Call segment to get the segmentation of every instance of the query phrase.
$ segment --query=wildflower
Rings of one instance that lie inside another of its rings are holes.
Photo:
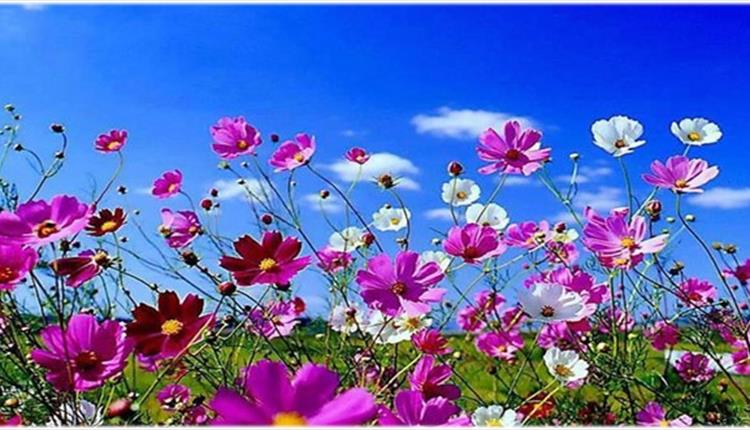
[[[479,199],[481,192],[479,187],[473,180],[467,179],[454,178],[442,185],[442,191],[441,196],[443,201],[448,204],[454,206],[467,206]]]
[[[349,267],[353,261],[351,253],[342,251],[335,250],[329,246],[328,246],[317,252],[317,256],[319,260],[318,265],[321,269],[328,273],[336,273]]]
[[[486,325],[485,321],[492,313],[497,311],[505,301],[505,298],[501,295],[491,291],[482,291],[474,295],[474,305],[470,305],[459,311],[458,318],[458,325],[467,332],[476,333],[482,330]]]
[[[540,331],[537,340],[537,344],[544,349],[549,349],[553,347],[556,347],[563,350],[581,350],[585,347],[579,340],[573,328],[564,322],[552,322],[544,325]]]
[[[183,180],[183,176],[180,170],[176,169],[172,171],[167,171],[154,181],[152,191],[151,190],[152,195],[160,199],[166,199],[180,192]]]
[[[416,349],[425,354],[434,355],[445,355],[451,353],[452,349],[448,347],[448,340],[441,334],[439,330],[433,329],[423,329],[412,335],[411,339],[412,343]]]
[[[15,212],[0,212],[0,240],[4,243],[26,244],[37,248],[61,239],[73,236],[81,231],[86,226],[94,208],[78,201],[75,197],[64,195],[58,195],[49,202],[43,201],[32,201],[19,205]]]
[[[168,384],[161,389],[157,394],[156,398],[163,409],[167,411],[174,411],[178,409],[180,405],[187,405],[191,396],[191,391],[189,387],[181,384]]]
[[[364,231],[357,227],[348,227],[340,231],[336,231],[330,235],[328,245],[332,250],[344,252],[350,252],[355,250],[359,247],[364,245],[363,239]]]
[[[191,405],[183,414],[183,419],[182,424],[186,426],[201,426],[206,424],[209,420],[208,412],[205,406],[199,405]]]
[[[405,208],[393,208],[388,206],[384,206],[375,213],[373,215],[373,226],[380,231],[398,231],[407,227],[411,216],[411,214],[409,210]]]
[[[315,138],[304,133],[300,133],[295,136],[294,142],[290,140],[281,144],[278,148],[272,155],[269,164],[274,167],[276,172],[295,169],[308,163],[316,150]]]
[[[106,252],[102,250],[95,251],[91,250],[87,250],[80,253],[75,257],[66,257],[55,260],[50,263],[51,268],[57,276],[67,277],[65,284],[70,287],[75,288],[79,287],[92,279],[102,272],[102,270],[110,266],[111,260]]]
[[[224,160],[233,159],[241,155],[253,155],[262,141],[260,132],[240,116],[235,118],[224,117],[211,127],[210,132],[214,141],[212,147],[214,151]]]
[[[464,172],[464,168],[462,164],[457,161],[452,161],[448,164],[447,169],[449,175],[454,176],[459,176]]]
[[[471,417],[472,423],[475,427],[502,427],[513,428],[521,426],[521,416],[515,411],[511,409],[506,409],[499,405],[491,405],[487,407],[480,407],[475,410]]]
[[[537,224],[530,221],[517,224],[511,224],[505,232],[504,241],[508,246],[522,248],[530,250],[537,248],[550,240],[551,234],[547,221],[542,221]]]
[[[15,415],[8,418],[6,418],[2,416],[0,416],[0,426],[23,426],[23,420],[21,416],[19,415]]]
[[[217,414],[212,423],[216,425],[287,426],[305,426],[361,425],[371,420],[377,413],[374,397],[363,388],[351,388],[336,396],[340,377],[324,366],[308,363],[302,366],[293,377],[282,363],[263,360],[248,367],[244,372],[244,393],[240,394],[225,387],[219,389],[210,403],[210,408]]]
[[[334,306],[329,317],[329,323],[332,330],[345,334],[351,334],[355,332],[359,329],[364,329],[367,325],[366,315],[356,306],[348,306],[342,304]]]
[[[123,209],[118,207],[113,211],[109,209],[103,209],[96,214],[90,217],[88,224],[85,229],[88,234],[95,237],[100,237],[117,231],[126,223],[126,216]]]
[[[694,146],[700,146],[717,142],[722,137],[722,133],[718,125],[703,118],[684,118],[678,123],[674,121],[671,125],[671,132],[682,142],[687,145]]]
[[[579,255],[577,247],[572,243],[565,243],[554,241],[549,241],[545,247],[545,258],[552,264],[558,264],[571,265],[575,263]]]
[[[736,278],[742,285],[746,285],[750,279],[750,259],[747,259],[743,264],[739,265],[733,270],[729,270],[724,272],[727,276],[732,276]]]
[[[425,251],[420,254],[419,264],[425,264],[429,262],[433,262],[437,264],[443,272],[447,272],[452,258],[445,253],[441,251]]]
[[[310,263],[311,258],[307,256],[298,258],[302,245],[300,241],[293,237],[283,238],[279,231],[264,232],[260,243],[250,236],[245,235],[234,242],[234,247],[240,257],[222,256],[220,262],[221,267],[231,272],[238,285],[243,286],[251,286],[257,284],[286,284]]]
[[[366,269],[357,272],[356,280],[360,287],[360,293],[365,302],[372,308],[379,310],[389,316],[395,316],[402,310],[411,315],[421,315],[430,311],[430,303],[439,302],[445,294],[446,290],[432,287],[443,279],[444,275],[439,266],[435,263],[418,264],[419,254],[415,252],[400,251],[393,262],[387,254],[381,254],[368,260]]]
[[[636,415],[636,420],[638,425],[643,426],[670,427],[686,427],[692,425],[692,418],[686,415],[682,415],[675,419],[669,421],[666,417],[666,413],[660,404],[652,401],[646,404],[642,410]]]
[[[731,370],[740,375],[750,375],[750,357],[746,346],[735,351],[731,355],[732,363]]]
[[[0,244],[0,291],[12,291],[18,283],[22,282],[25,276],[35,267],[38,257],[37,252],[33,249],[16,244]]]
[[[357,147],[353,147],[346,152],[345,157],[347,160],[360,165],[364,165],[370,159],[370,155],[363,148]]]
[[[177,294],[171,291],[159,293],[157,308],[141,303],[133,311],[133,321],[127,325],[127,336],[135,342],[135,351],[146,356],[160,355],[162,359],[179,356],[206,330],[212,327],[214,320],[214,314],[200,315],[203,309],[204,301],[193,294],[188,294],[181,303]]]
[[[32,360],[47,370],[46,380],[58,390],[82,392],[92,390],[102,386],[106,381],[122,372],[127,363],[127,358],[132,350],[132,343],[125,338],[122,326],[116,321],[108,320],[99,324],[94,316],[86,314],[77,314],[72,316],[64,329],[58,325],[52,325],[43,329],[40,334],[44,349],[34,349],[31,353]]]
[[[664,165],[658,160],[651,163],[651,168],[652,174],[645,174],[642,176],[645,182],[657,187],[669,189],[676,193],[701,193],[704,191],[700,187],[704,185],[716,177],[719,173],[719,169],[715,166],[709,167],[708,163],[701,159],[690,159],[681,155],[669,157]]]
[[[714,303],[718,297],[718,293],[715,287],[710,282],[694,278],[689,278],[681,283],[679,286],[679,298],[687,305],[696,307],[708,305]]]
[[[477,150],[480,160],[492,163],[479,169],[481,174],[490,174],[500,171],[506,174],[522,174],[527,176],[533,173],[541,167],[543,162],[548,160],[552,150],[548,148],[542,149],[540,140],[542,135],[537,130],[529,129],[523,130],[519,122],[515,121],[509,121],[504,124],[503,135],[490,128],[480,135]]]
[[[635,325],[635,321],[631,313],[628,313],[619,308],[614,309],[608,308],[603,312],[599,327],[598,328],[600,333],[610,333],[613,326],[620,332],[627,332],[632,330]]]
[[[589,365],[586,361],[582,360],[576,352],[571,350],[563,351],[555,347],[547,350],[544,356],[544,361],[551,375],[559,381],[567,384],[573,381],[581,380],[588,375],[588,369]]]
[[[367,333],[373,336],[377,344],[396,344],[410,339],[412,335],[430,326],[433,320],[423,315],[409,315],[403,312],[394,317],[390,317],[379,311],[373,311],[368,317],[365,329]]]
[[[251,332],[264,337],[266,339],[271,339],[290,335],[293,329],[299,322],[299,315],[303,312],[299,312],[293,301],[277,300],[279,301],[273,301],[265,305],[254,308],[250,313],[248,324],[248,328]]]
[[[198,235],[202,233],[202,227],[196,214],[191,211],[179,211],[175,212],[165,208],[161,212],[162,223],[159,230],[166,240],[168,246],[172,248],[182,248],[190,244]]]
[[[687,382],[705,382],[711,380],[713,377],[715,372],[710,363],[710,359],[705,355],[698,353],[686,352],[679,358],[675,364],[675,368],[682,379]]]
[[[483,333],[478,336],[475,341],[475,346],[477,350],[490,357],[494,357],[507,362],[511,362],[515,360],[515,353],[522,348],[524,344],[522,336],[518,330],[511,330],[509,331],[495,331]]]
[[[508,215],[505,209],[494,203],[483,205],[479,203],[474,203],[467,208],[465,216],[467,223],[475,223],[484,226],[488,226],[493,228],[498,231],[502,230],[508,225],[509,221]]]
[[[579,320],[583,317],[584,307],[584,302],[582,297],[577,293],[571,291],[567,291],[563,285],[552,283],[540,283],[535,284],[530,292],[523,292],[519,295],[518,299],[525,313],[529,315],[531,319],[536,319],[544,322],[563,321],[575,321]]]
[[[591,130],[594,137],[594,144],[616,157],[628,154],[641,145],[645,144],[645,140],[639,140],[643,133],[643,126],[637,121],[625,116],[614,116],[607,120],[603,119],[597,121],[592,124]]]
[[[505,252],[506,248],[494,228],[481,226],[472,222],[461,227],[457,226],[452,227],[448,232],[448,236],[444,243],[444,249],[450,255],[462,257],[465,262],[470,264],[474,264],[499,255]]]
[[[644,330],[644,335],[651,343],[654,349],[661,351],[674,346],[679,342],[680,336],[679,329],[674,325],[665,321],[658,321],[653,326],[649,327]]]
[[[409,377],[410,389],[421,392],[425,400],[437,397],[442,397],[450,400],[454,400],[459,398],[461,394],[459,387],[453,384],[446,383],[452,374],[452,368],[448,365],[435,365],[435,357],[428,355],[424,355],[417,363],[412,373]]]
[[[100,152],[104,153],[108,153],[120,151],[126,143],[128,135],[127,130],[112,130],[108,133],[99,134],[95,141],[95,149]]]
[[[517,410],[521,415],[530,419],[544,419],[550,416],[555,408],[556,404],[553,397],[549,396],[549,393],[544,391],[540,391],[525,401]]]
[[[402,390],[397,393],[394,399],[394,408],[398,415],[385,407],[380,408],[378,416],[378,424],[382,426],[438,426],[442,425],[451,426],[469,426],[470,419],[461,413],[461,409],[445,398],[437,397],[424,401],[422,394],[417,391]]]

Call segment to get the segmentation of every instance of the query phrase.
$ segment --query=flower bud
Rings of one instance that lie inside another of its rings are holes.
[[[575,161],[576,161],[580,158],[580,154],[578,153],[571,153],[569,156],[570,160]]]
[[[112,418],[119,417],[121,418],[126,417],[133,412],[132,403],[131,399],[125,398],[120,398],[112,402],[107,409],[107,413],[106,414],[107,418]]]
[[[230,296],[236,292],[237,288],[235,284],[231,282],[227,281],[220,284],[217,287],[221,295],[226,296]]]
[[[737,248],[736,245],[732,244],[726,244],[724,248],[725,252],[729,254],[734,254],[737,252]]]
[[[662,203],[658,200],[650,200],[647,204],[645,210],[650,216],[653,221],[657,221],[660,217],[661,212],[663,208]]]
[[[448,169],[447,167],[448,173],[452,176],[458,176],[462,174],[464,170],[463,166],[458,162],[456,161],[451,161],[448,165]]]
[[[193,251],[189,250],[186,250],[181,253],[181,256],[186,265],[193,267],[199,263],[200,259]]]
[[[263,214],[260,219],[262,223],[266,225],[270,225],[273,221],[273,217],[271,214],[265,213],[267,214]]]
[[[319,192],[319,195],[321,199],[327,199],[330,195],[330,191],[324,189]]]
[[[208,211],[212,209],[213,205],[213,203],[211,199],[206,198],[201,200],[200,205],[204,210]]]
[[[693,222],[697,219],[696,218],[693,214],[689,214],[685,216],[685,220],[688,222]]]
[[[723,246],[723,244],[719,242],[712,242],[711,246],[714,250],[718,251],[722,250]]]
[[[391,175],[387,174],[383,174],[377,177],[377,182],[382,188],[387,189],[393,188],[395,185],[394,179]]]
[[[366,247],[369,247],[374,242],[375,238],[373,234],[368,232],[364,234],[363,233],[362,240],[363,242]]]
[[[215,188],[211,188],[209,192],[210,196],[215,198],[218,197],[219,193],[219,191]]]
[[[57,133],[59,134],[64,132],[65,130],[64,126],[62,124],[56,123],[54,123],[50,125],[50,129],[53,133]]]
[[[271,141],[274,143],[278,143],[280,140],[279,135],[275,133],[272,133],[270,136]]]

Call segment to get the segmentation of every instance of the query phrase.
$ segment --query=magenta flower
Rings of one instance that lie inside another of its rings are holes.
[[[52,325],[42,329],[40,336],[46,349],[34,349],[31,353],[32,360],[47,370],[46,380],[58,390],[79,392],[92,390],[102,386],[109,379],[121,373],[127,364],[127,359],[133,347],[131,342],[125,338],[124,329],[121,324],[116,321],[109,320],[99,324],[94,316],[86,314],[78,314],[71,317],[65,330],[58,325]]]
[[[734,276],[742,285],[746,285],[750,279],[750,259],[747,259],[743,264],[739,265],[733,270],[728,270],[724,272],[727,276]]]
[[[574,243],[564,243],[553,241],[547,243],[545,250],[545,257],[550,263],[555,264],[571,265],[575,263],[579,256],[579,253]]]
[[[470,426],[470,419],[465,415],[461,413],[461,409],[445,398],[437,397],[425,400],[420,392],[403,390],[396,394],[394,401],[395,413],[385,407],[380,408],[378,420],[378,424],[382,426]]]
[[[223,387],[219,389],[209,405],[216,415],[212,423],[216,425],[293,426],[309,426],[361,425],[371,420],[377,413],[374,397],[363,388],[353,388],[336,395],[340,377],[324,366],[308,363],[302,366],[291,379],[287,368],[282,363],[263,360],[247,368],[244,373],[244,395]]]
[[[187,405],[191,395],[191,391],[189,387],[181,384],[168,384],[161,389],[156,396],[157,400],[163,409],[168,411],[172,411],[176,410],[178,405]]]
[[[680,299],[686,304],[690,306],[703,306],[711,304],[717,299],[718,293],[715,287],[709,282],[704,280],[700,280],[696,278],[689,278],[681,283],[679,286]]]
[[[99,134],[95,141],[95,149],[100,152],[104,153],[108,153],[120,151],[124,146],[127,140],[128,134],[127,130],[112,130],[108,133]]]
[[[674,346],[679,342],[680,336],[679,330],[675,325],[665,321],[658,321],[652,327],[647,327],[644,331],[644,335],[651,343],[654,349],[661,351]]]
[[[745,347],[735,351],[731,354],[732,361],[733,363],[732,370],[741,375],[750,375],[750,358],[747,347]]]
[[[600,323],[598,329],[600,333],[610,333],[613,326],[620,332],[629,332],[635,327],[635,321],[631,313],[622,312],[624,311],[617,307],[613,312],[612,308],[607,308],[602,314]]]
[[[563,285],[569,291],[577,293],[584,298],[586,303],[599,304],[609,300],[609,287],[607,283],[596,283],[594,277],[584,271],[577,266],[569,267],[561,267],[554,270],[533,275],[525,280],[524,284],[527,288],[531,288],[535,283],[553,283]]]
[[[448,347],[448,340],[436,329],[424,329],[414,334],[413,334],[411,339],[412,343],[417,350],[425,354],[432,355],[445,355],[451,353],[452,349]]]
[[[161,210],[162,223],[160,227],[160,232],[165,238],[168,246],[172,248],[181,248],[188,245],[203,231],[197,215],[191,211],[180,211],[174,212],[167,208]]]
[[[676,193],[700,193],[704,191],[699,187],[701,187],[716,177],[719,173],[719,169],[715,166],[709,167],[707,162],[701,159],[693,159],[691,160],[684,156],[680,155],[670,157],[664,165],[659,161],[654,161],[651,165],[652,174],[645,174],[642,176],[645,182],[657,187],[669,189]]]
[[[482,330],[486,325],[485,321],[490,317],[492,313],[498,310],[505,301],[505,299],[502,295],[486,290],[478,293],[474,296],[475,305],[470,305],[461,310],[458,315],[457,320],[460,327],[467,332],[476,333]]]
[[[467,263],[474,264],[499,255],[505,252],[506,247],[500,239],[496,230],[489,226],[483,226],[474,223],[470,223],[463,226],[464,227],[454,226],[449,230],[447,238],[444,242],[444,249],[450,255],[460,257]]]
[[[251,312],[247,326],[250,331],[267,339],[272,339],[278,337],[288,336],[299,322],[299,317],[302,311],[298,311],[298,303],[295,301],[288,301],[281,300],[277,301],[273,301],[261,307],[254,308]],[[304,302],[302,302],[302,309],[304,309]]]
[[[504,241],[508,246],[521,248],[531,250],[539,247],[544,244],[550,239],[551,235],[549,224],[545,221],[541,221],[538,225],[532,221],[522,222],[523,223],[511,224],[506,230],[504,236]]]
[[[358,147],[354,147],[346,152],[345,157],[347,160],[357,164],[364,165],[370,159],[370,155],[362,148]]]
[[[0,291],[12,291],[18,283],[22,282],[24,278],[35,266],[38,258],[37,253],[34,249],[29,248],[16,244],[0,244]]]
[[[345,269],[352,263],[353,259],[350,252],[340,251],[336,250],[330,247],[327,247],[317,252],[318,261],[318,267],[328,273],[335,273]]]
[[[479,136],[479,145],[476,150],[480,159],[492,163],[479,169],[481,174],[491,174],[499,171],[508,174],[516,174],[521,173],[526,176],[530,175],[541,167],[543,162],[548,160],[551,152],[550,148],[541,149],[541,133],[533,129],[522,130],[519,121],[507,121],[504,126],[504,132],[502,136],[491,127]]]
[[[522,336],[518,330],[514,329],[509,331],[496,331],[484,333],[478,336],[475,341],[475,345],[478,350],[488,356],[500,359],[507,362],[511,362],[515,360],[515,352],[522,348],[524,344]]]
[[[167,171],[154,181],[152,191],[151,190],[152,195],[160,199],[166,199],[180,192],[183,180],[183,176],[180,170],[176,169],[172,171]]]
[[[675,419],[669,421],[666,417],[666,413],[660,404],[652,401],[646,404],[642,410],[636,415],[637,424],[641,426],[672,427],[686,427],[692,425],[692,418],[686,415],[682,415]]]
[[[233,159],[242,155],[253,155],[262,141],[260,132],[251,125],[247,123],[243,116],[234,118],[226,117],[219,119],[217,123],[211,127],[210,132],[213,139],[213,143],[212,148],[221,158],[226,160]]]
[[[705,355],[698,353],[687,352],[682,354],[674,365],[677,372],[682,379],[687,382],[706,382],[712,379],[715,372],[710,363],[710,359]]]
[[[372,308],[379,310],[389,316],[395,316],[403,310],[409,315],[421,315],[430,311],[430,303],[439,302],[446,292],[443,288],[431,288],[444,278],[443,271],[437,263],[431,262],[419,265],[419,253],[408,251],[400,251],[393,263],[387,254],[381,254],[368,260],[366,269],[357,272],[356,280],[360,287],[360,293],[365,302]]]
[[[268,163],[275,167],[276,172],[287,170],[292,170],[308,163],[316,150],[315,138],[304,133],[300,133],[295,136],[295,141],[287,141],[281,144],[278,148],[272,155]]]
[[[647,227],[645,219],[640,216],[635,216],[628,222],[628,212],[627,208],[614,209],[608,217],[604,218],[597,214],[592,208],[588,207],[584,213],[588,221],[583,231],[584,243],[598,258],[602,265],[609,268],[616,268],[629,269],[635,266],[643,260],[645,254],[657,253],[666,246],[667,238],[666,234],[659,235],[651,238],[647,238]]]
[[[536,343],[543,349],[549,349],[555,347],[562,350],[581,350],[586,347],[580,342],[576,331],[565,322],[555,322],[544,325],[541,329]]]
[[[64,195],[57,195],[48,203],[44,201],[32,201],[19,205],[15,213],[5,212],[0,213],[0,241],[6,244],[24,244],[39,247],[61,239],[73,236],[85,228],[94,208],[78,201],[75,197]]]
[[[51,268],[57,276],[67,277],[65,284],[70,287],[77,288],[95,277],[105,268],[109,266],[111,261],[107,253],[103,251],[86,250],[82,252],[75,257],[66,257],[55,260],[50,263]]]
[[[448,365],[435,365],[435,357],[428,355],[424,355],[417,363],[409,379],[411,389],[422,393],[424,399],[427,400],[437,397],[442,397],[450,400],[454,400],[460,397],[461,392],[458,386],[446,383],[452,375],[452,368]]]

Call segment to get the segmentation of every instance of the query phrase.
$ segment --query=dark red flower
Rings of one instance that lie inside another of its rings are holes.
[[[543,419],[550,416],[555,407],[555,401],[545,392],[539,392],[516,410],[526,417],[538,419]]]
[[[298,258],[302,246],[299,240],[291,237],[283,238],[280,232],[274,231],[264,233],[260,244],[250,236],[244,236],[234,242],[234,247],[240,257],[223,256],[220,261],[221,267],[232,272],[237,284],[243,286],[250,286],[256,284],[278,284],[282,285],[289,284],[290,280],[310,263],[310,256]]]
[[[92,236],[98,237],[115,232],[125,224],[126,220],[126,216],[122,208],[116,208],[113,213],[110,209],[103,209],[89,219],[89,222],[85,229],[88,234]]]

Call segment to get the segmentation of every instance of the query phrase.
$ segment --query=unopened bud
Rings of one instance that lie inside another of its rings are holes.
[[[261,216],[261,222],[266,225],[270,225],[273,221],[273,216],[270,214],[266,213]]]
[[[230,296],[236,292],[237,288],[235,284],[231,282],[227,281],[220,284],[217,287],[221,295],[226,296]]]
[[[321,199],[327,199],[330,195],[330,191],[324,189],[319,192],[319,195]]]
[[[456,161],[451,161],[448,165],[448,169],[447,167],[448,173],[452,176],[458,176],[462,174],[464,170],[463,166],[458,162]]]
[[[204,210],[208,211],[212,209],[213,205],[213,203],[211,199],[206,198],[201,200],[200,205]]]
[[[279,135],[275,133],[272,133],[270,136],[271,141],[274,143],[278,143],[280,140]]]
[[[65,130],[64,126],[62,124],[56,123],[54,123],[50,125],[50,130],[54,133],[63,133]]]

